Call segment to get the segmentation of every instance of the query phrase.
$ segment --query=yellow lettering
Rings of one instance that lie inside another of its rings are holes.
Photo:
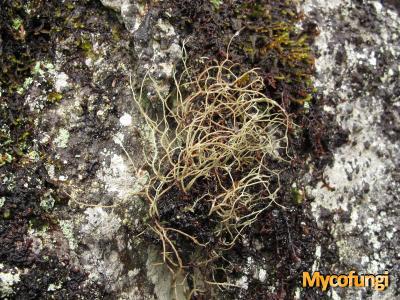
[[[340,275],[337,280],[338,282],[338,286],[341,287],[347,287],[349,283],[349,279],[348,276],[344,275]]]
[[[375,284],[375,276],[373,275],[365,275],[364,278],[365,276],[364,282],[365,280],[364,285],[365,287],[369,286],[373,287]]]
[[[353,286],[353,280],[356,278],[358,278],[358,275],[354,275],[355,273],[355,271],[350,271],[348,276],[349,282],[348,286],[351,287]]]
[[[355,279],[354,286],[357,287],[364,287],[364,275],[359,276],[355,277]]]
[[[310,277],[310,273],[308,272],[303,272],[303,287],[314,287],[315,283],[318,288],[320,285],[320,273],[318,272],[314,272],[312,278]]]
[[[330,278],[330,285],[333,287],[337,287],[338,285],[338,280],[336,279],[338,279],[337,275],[332,275]],[[335,283],[334,281],[335,279]]]
[[[312,273],[312,277],[309,272],[303,272],[303,279],[302,283],[303,287],[320,287],[322,291],[326,291],[331,287],[342,287],[340,288],[349,287],[371,287],[378,291],[384,291],[388,287],[390,283],[390,279],[389,272],[385,270],[384,274],[379,274],[375,275],[369,274],[364,274],[360,275],[355,272],[357,271],[350,271],[347,275],[343,274],[321,275],[319,271]]]
[[[385,271],[384,275],[385,277],[385,287],[387,288],[389,285],[389,275],[388,271]]]
[[[330,278],[330,275],[325,275],[327,276],[320,276],[320,278],[322,285],[322,291],[326,291],[327,290]]]

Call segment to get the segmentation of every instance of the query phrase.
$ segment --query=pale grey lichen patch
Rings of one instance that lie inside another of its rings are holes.
[[[90,207],[85,210],[86,219],[87,223],[81,226],[80,231],[85,234],[89,233],[97,239],[113,239],[113,238],[121,225],[121,221],[119,217],[113,213],[107,212],[101,207]]]
[[[112,9],[121,14],[122,19],[127,29],[132,33],[138,30],[141,25],[145,19],[147,13],[150,5],[150,1],[145,1],[123,0],[101,0],[103,5]]]
[[[61,73],[56,74],[55,78],[55,82],[54,86],[56,91],[59,92],[63,91],[67,86],[68,88],[68,75],[63,72],[59,72]]]
[[[19,269],[15,268],[6,271],[4,270],[4,266],[1,262],[0,265],[0,296],[4,297],[6,299],[14,294],[13,287],[16,284],[20,281],[20,276],[21,272]]]
[[[74,225],[73,221],[69,220],[59,220],[59,224],[62,231],[65,237],[68,241],[70,249],[72,250],[76,249],[77,245],[77,242],[75,238],[74,231]]]
[[[118,12],[120,12],[122,4],[125,2],[128,2],[125,0],[101,0],[101,1],[103,5],[112,9]]]
[[[178,300],[182,299],[186,299],[187,288],[185,278],[176,278],[174,286],[173,281],[172,274],[163,263],[160,263],[160,259],[162,259],[158,251],[153,247],[148,248],[148,258],[146,263],[147,271],[147,276],[151,281],[154,285],[154,291],[158,299],[172,300],[173,299]]]
[[[124,113],[120,118],[119,120],[121,125],[124,126],[130,126],[132,123],[132,116],[130,114],[126,113]]]
[[[151,76],[157,83],[157,88],[147,84],[145,89],[150,97],[156,95],[156,89],[163,95],[167,93],[170,87],[169,81],[173,76],[174,66],[182,57],[182,52],[179,43],[178,35],[172,25],[164,18],[159,18],[159,12],[155,9],[152,10],[151,1],[141,1],[119,0],[115,1],[109,0],[102,0],[102,4],[115,10],[120,14],[125,26],[134,38],[134,48],[137,59],[135,73],[138,78],[135,78],[135,84],[139,85],[145,74]]]
[[[53,283],[48,286],[47,291],[53,292],[54,291],[59,290],[62,286],[62,282],[58,282],[60,283],[54,284]]]
[[[107,192],[111,193],[115,193],[121,199],[125,199],[131,195],[131,189],[135,181],[134,175],[132,174],[131,169],[128,162],[124,158],[123,156],[107,151],[105,151],[100,154],[110,157],[110,163],[108,164],[103,160],[103,167],[99,171],[97,175],[99,179],[103,181],[106,187]]]
[[[54,206],[55,202],[55,200],[52,195],[51,192],[48,192],[44,194],[41,199],[40,206],[46,210],[47,211],[51,210]]]
[[[108,209],[100,207],[90,207],[85,210],[86,219],[82,224],[79,230],[79,234],[82,241],[85,245],[86,250],[80,255],[80,262],[89,274],[90,280],[100,283],[106,281],[109,289],[115,290],[119,290],[123,285],[124,278],[122,273],[124,269],[124,264],[121,260],[120,253],[126,246],[126,241],[119,232],[122,224],[119,216]]]
[[[58,135],[54,140],[55,145],[60,148],[66,148],[68,145],[68,141],[70,136],[69,131],[64,128],[60,128],[58,134]]]
[[[55,166],[52,164],[45,164],[45,167],[50,178],[54,180],[56,179],[55,176]]]
[[[400,31],[400,18],[396,13],[376,1],[366,1],[361,6],[345,0],[327,1],[307,0],[304,5],[305,11],[312,16],[316,16],[321,33],[316,42],[320,56],[317,61],[318,76],[316,81],[317,87],[324,96],[333,102],[324,111],[334,115],[342,128],[350,132],[349,143],[336,150],[334,154],[334,163],[326,168],[323,175],[324,180],[329,186],[321,182],[314,187],[307,187],[307,196],[312,199],[312,210],[320,228],[329,228],[338,250],[340,264],[336,266],[327,266],[323,259],[325,254],[322,249],[321,260],[316,257],[316,268],[320,265],[331,268],[331,272],[345,273],[352,269],[360,273],[377,274],[389,269],[392,275],[392,283],[388,291],[382,294],[373,290],[371,299],[394,299],[398,270],[398,259],[400,232],[398,220],[400,187],[397,172],[399,165],[399,145],[392,142],[393,130],[399,128],[398,107],[399,100],[395,92],[399,90],[399,81],[393,78],[400,76],[397,62],[400,58],[400,46],[397,41]],[[335,288],[329,293],[333,299],[347,299],[364,298],[366,290],[345,289]],[[332,218],[325,218],[330,213]]]
[[[154,79],[156,83],[156,88],[161,95],[166,96],[170,88],[169,80],[174,76],[174,67],[178,61],[182,59],[182,50],[179,44],[179,37],[174,28],[168,21],[160,18],[157,21],[153,28],[154,33],[151,40],[148,45],[151,50],[152,56],[147,59],[145,57],[149,51],[149,49],[144,47],[140,44],[135,45],[136,50],[143,61],[146,62],[143,67],[148,71],[148,75]],[[150,90],[148,96],[150,96],[154,93]]]
[[[139,29],[141,25],[144,21],[150,5],[144,1],[130,1],[124,1],[121,6],[121,15],[125,25],[128,30],[133,33]]]
[[[3,207],[4,203],[5,205],[6,199],[3,195],[3,197],[0,197],[0,208]]]

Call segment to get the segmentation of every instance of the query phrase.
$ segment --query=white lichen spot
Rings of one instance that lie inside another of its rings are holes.
[[[85,210],[85,212],[87,223],[82,226],[80,230],[84,235],[89,233],[97,238],[106,238],[111,239],[115,236],[121,225],[121,221],[119,217],[118,217],[113,213],[105,211],[102,207],[90,207]]]
[[[103,5],[112,9],[120,13],[121,7],[124,2],[123,0],[101,0],[101,1]]]
[[[368,263],[369,263],[369,257],[367,256],[362,256],[361,259],[361,264],[364,265]]]
[[[315,260],[312,267],[312,272],[318,271],[319,269],[320,260],[321,256],[321,246],[319,245],[317,245],[315,251]]]
[[[50,284],[48,287],[47,291],[55,291],[61,288],[62,287],[62,283],[60,282],[56,284]]]
[[[139,274],[140,273],[140,269],[135,268],[135,269],[129,271],[128,273],[128,277],[132,278]]]
[[[55,178],[55,166],[50,164],[46,164],[45,167],[50,178],[54,180]]]
[[[68,241],[70,249],[74,250],[77,246],[77,243],[74,237],[73,228],[74,228],[73,223],[71,220],[59,220],[59,224],[62,231],[65,237]]]
[[[3,207],[4,204],[6,199],[4,198],[6,197],[0,197],[0,208]]]
[[[132,123],[132,119],[131,115],[127,114],[129,113],[125,113],[120,117],[119,121],[120,119],[120,124],[123,126],[130,126]]]
[[[261,282],[265,282],[267,273],[266,270],[262,269],[259,270],[258,278]]]
[[[55,143],[57,147],[62,148],[66,148],[68,143],[69,137],[70,137],[69,133],[66,129],[62,128],[60,130],[59,128],[59,133],[57,137],[55,138],[54,143]]]
[[[40,141],[41,144],[45,144],[46,143],[50,140],[50,136],[47,134],[43,134],[43,136],[41,140]]]
[[[107,191],[111,193],[116,193],[120,199],[125,199],[131,195],[132,189],[135,182],[135,177],[131,175],[133,175],[129,162],[125,162],[124,158],[122,156],[115,154],[107,153],[106,156],[111,156],[110,163],[108,167],[106,161],[104,161],[103,168],[99,171],[98,176],[105,184]]]
[[[383,8],[382,3],[381,5],[380,1],[376,1],[372,2],[372,3],[377,13],[380,14]]]
[[[60,175],[59,177],[59,181],[67,181],[68,177],[63,175]]]
[[[301,299],[301,292],[300,288],[298,288],[295,290],[295,294],[294,299],[299,300]]]
[[[0,295],[4,297],[8,297],[12,295],[14,293],[12,288],[14,284],[18,283],[20,280],[20,273],[18,269],[8,272],[0,272]],[[2,269],[4,267],[3,264],[0,264],[0,268]]]
[[[247,276],[243,276],[236,281],[236,285],[243,289],[248,289],[248,285],[249,283],[248,278]]]
[[[53,208],[54,206],[55,200],[52,196],[51,194],[46,194],[48,195],[44,195],[42,199],[41,198],[40,206],[46,210],[47,211]]]
[[[63,72],[57,74],[55,79],[55,83],[54,86],[56,91],[59,92],[60,92],[65,89],[68,85],[68,75]]]
[[[124,134],[122,133],[118,133],[113,136],[113,141],[117,144],[121,146],[123,146],[124,136]]]
[[[375,52],[372,51],[372,52],[368,60],[368,62],[371,64],[369,65],[376,66],[377,62],[377,60],[375,56]]]
[[[386,232],[386,236],[389,240],[393,238],[394,234],[393,232]]]

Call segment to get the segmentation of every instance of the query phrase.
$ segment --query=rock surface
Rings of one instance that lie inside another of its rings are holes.
[[[10,297],[68,296],[72,289],[86,290],[81,299],[171,299],[175,297],[170,272],[159,264],[158,247],[140,242],[141,224],[145,214],[144,204],[135,194],[147,179],[147,173],[143,169],[143,151],[149,151],[154,142],[133,102],[129,77],[133,77],[133,84],[139,84],[146,71],[161,85],[161,94],[168,91],[176,62],[181,59],[180,36],[170,22],[159,17],[149,6],[150,1],[102,0],[88,7],[80,4],[70,10],[76,19],[85,12],[84,28],[78,35],[58,39],[51,61],[41,61],[23,100],[38,117],[35,121],[35,138],[29,171],[12,174],[0,174],[4,195],[0,194],[0,206],[8,209],[12,193],[20,198],[35,199],[41,212],[52,212],[50,226],[23,223],[23,213],[12,224],[14,237],[8,234],[4,240],[10,241],[19,257],[33,257],[29,263],[17,258],[0,263],[0,297]],[[350,133],[348,143],[335,150],[333,163],[323,171],[323,180],[313,185],[305,181],[306,200],[311,203],[312,213],[319,228],[330,233],[330,242],[317,244],[314,259],[316,267],[331,273],[345,273],[352,269],[367,273],[380,273],[387,270],[392,274],[391,288],[383,294],[374,291],[335,289],[326,294],[334,299],[395,299],[399,297],[400,273],[399,183],[400,73],[400,19],[396,2],[336,0],[332,1],[306,0],[301,7],[318,25],[321,35],[316,39],[317,63],[317,87],[326,112],[334,117],[342,128]],[[268,276],[268,268],[255,265],[250,256],[244,263],[249,275],[237,279],[236,283],[247,289],[252,276],[262,284]],[[44,82],[63,97],[58,104],[44,109],[48,91]],[[57,276],[50,272],[37,273],[46,264],[68,270]],[[46,161],[37,166],[39,151],[46,152]],[[150,105],[156,90],[146,90]],[[30,281],[37,282],[37,289],[28,293]],[[182,297],[184,286],[177,289],[178,299]],[[27,191],[21,192],[14,186],[24,186]],[[298,290],[297,297],[304,294]],[[42,257],[51,257],[49,262]]]
[[[328,230],[332,235],[337,248],[339,261],[327,268],[337,273],[346,273],[350,270],[357,270],[361,273],[374,274],[390,271],[392,284],[386,293],[339,289],[332,290],[330,295],[335,299],[394,299],[398,297],[400,228],[399,227],[399,193],[400,189],[399,176],[400,159],[399,155],[400,101],[399,63],[400,49],[398,41],[400,33],[400,19],[394,7],[387,6],[379,1],[366,1],[358,3],[351,1],[310,1],[304,4],[305,13],[313,15],[322,32],[316,42],[319,55],[317,62],[318,77],[317,86],[326,101],[325,110],[336,118],[341,127],[350,132],[349,142],[335,151],[333,164],[325,169],[323,175],[324,181],[308,189],[308,196],[313,199],[312,210],[320,227]],[[322,252],[319,264],[324,265],[324,253]]]

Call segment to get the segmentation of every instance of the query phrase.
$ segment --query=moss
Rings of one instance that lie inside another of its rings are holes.
[[[223,1],[221,0],[210,0],[210,2],[214,7],[217,11],[218,10]]]
[[[97,55],[93,49],[93,45],[91,41],[89,36],[85,35],[83,35],[77,42],[77,47],[83,51],[86,58],[96,58]]]
[[[7,163],[11,163],[13,159],[13,157],[8,153],[3,153],[5,154],[0,154],[0,166],[2,166],[6,164]]]
[[[3,214],[3,218],[6,219],[10,219],[11,215],[11,213],[10,209],[4,209]]]
[[[233,39],[230,49],[230,54],[238,61],[238,67],[244,71],[258,67],[266,85],[265,92],[267,96],[283,104],[286,109],[297,114],[305,113],[304,104],[312,101],[315,91],[312,80],[315,70],[313,53],[311,45],[318,32],[316,25],[307,21],[297,7],[298,1],[293,0],[277,1],[266,0],[252,1],[239,0],[234,2],[224,1],[218,1],[218,13],[214,9],[213,4],[208,1],[200,1],[195,5],[186,0],[174,0],[169,4],[176,13],[175,23],[185,34],[189,29],[190,35],[197,37],[187,42],[188,53],[193,67],[201,57],[224,57],[227,45],[231,37],[240,30],[239,34]]]
[[[294,203],[298,205],[301,205],[304,201],[305,196],[304,195],[304,191],[296,187],[292,187],[292,195]]]
[[[244,40],[243,48],[254,64],[260,65],[265,69],[266,81],[269,85],[273,96],[283,94],[283,101],[290,102],[301,107],[307,102],[312,101],[314,89],[312,81],[314,70],[315,59],[310,44],[317,31],[301,29],[298,25],[302,18],[302,14],[298,12],[294,1],[281,1],[283,2],[270,3],[270,5],[252,5],[246,2],[240,6],[241,18],[247,25],[246,29],[248,38]]]
[[[56,92],[50,92],[47,97],[48,101],[51,103],[57,103],[61,101],[63,97],[64,96],[60,93]]]
[[[11,25],[13,29],[17,31],[17,29],[18,31],[23,24],[23,21],[19,18],[18,17],[12,20],[12,24]]]
[[[51,35],[51,26],[59,26],[59,20],[52,15],[55,1],[39,1],[4,1],[0,13],[1,40],[8,42],[3,45],[0,57],[0,83],[2,87],[1,94],[0,117],[0,166],[13,162],[18,163],[20,159],[25,157],[29,158],[29,153],[32,149],[33,139],[32,131],[35,127],[34,121],[35,117],[24,97],[34,82],[46,72],[41,68],[46,66],[40,62],[49,60],[51,49],[53,45],[52,40],[55,36]],[[55,103],[59,97],[51,94],[48,105]],[[41,82],[42,86],[51,82],[49,81],[45,83]]]
[[[59,68],[66,74],[82,78],[88,83],[88,74],[74,69],[75,65],[84,66],[85,53],[74,44],[82,35],[94,32],[100,32],[108,37],[111,33],[104,29],[103,22],[96,19],[101,13],[104,21],[106,12],[100,9],[101,2],[85,0],[5,0],[1,2],[0,17],[0,41],[2,41],[0,57],[0,172],[4,186],[0,189],[7,199],[0,198],[0,220],[1,236],[0,259],[6,266],[23,266],[25,271],[21,276],[21,282],[12,287],[15,294],[9,297],[18,299],[69,298],[102,298],[103,287],[87,285],[85,273],[79,270],[70,262],[59,256],[60,242],[56,231],[61,228],[71,247],[77,246],[73,239],[73,221],[62,221],[57,227],[57,215],[52,212],[54,205],[66,204],[65,198],[51,197],[47,194],[50,188],[56,195],[58,186],[56,181],[50,179],[43,165],[48,161],[54,165],[55,173],[62,163],[61,159],[48,157],[50,153],[45,150],[51,146],[50,141],[40,135],[40,128],[44,129],[41,114],[59,102],[63,96],[55,86]],[[49,237],[45,236],[45,226],[50,228]],[[32,232],[37,239],[27,239]],[[73,63],[65,63],[69,58],[73,58]],[[61,57],[54,57],[61,50]]]

